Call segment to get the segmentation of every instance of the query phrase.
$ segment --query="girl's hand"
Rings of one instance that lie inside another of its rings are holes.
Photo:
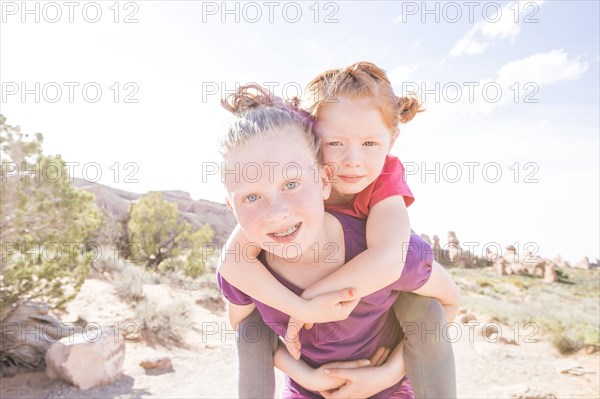
[[[300,358],[301,343],[299,337],[302,328],[310,329],[315,322],[326,322],[342,320],[346,319],[359,302],[360,298],[356,297],[356,292],[352,289],[346,289],[340,291],[319,295],[307,301],[308,309],[306,316],[310,322],[304,322],[294,317],[290,317],[284,340],[286,347],[291,355],[297,360]]]
[[[370,365],[370,360],[362,359],[358,360],[343,362],[335,362],[324,365],[314,370],[311,375],[304,384],[300,381],[297,381],[306,388],[315,391],[325,391],[334,390],[343,386],[348,381],[344,378],[333,376],[327,372],[331,369],[342,370],[366,368]]]
[[[320,394],[327,399],[348,398],[364,399],[374,395],[379,392],[394,385],[404,377],[405,373],[398,375],[397,370],[387,367],[385,363],[390,353],[390,349],[381,347],[377,350],[371,360],[371,367],[356,368],[352,369],[344,368],[330,368],[326,371],[327,375],[346,380],[346,383],[338,389],[320,391]]]
[[[331,292],[319,295],[309,299],[304,298],[307,306],[302,319],[306,323],[320,323],[338,321],[346,319],[354,309],[361,298],[356,295],[356,289],[344,289],[337,291]]]
[[[310,323],[304,323],[293,317],[290,318],[284,339],[285,345],[288,351],[295,360],[299,360],[301,355],[300,329],[304,328],[311,329],[314,324]]]

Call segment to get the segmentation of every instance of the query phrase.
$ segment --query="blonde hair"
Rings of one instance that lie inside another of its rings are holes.
[[[227,132],[220,139],[218,145],[219,152],[225,158],[236,148],[253,138],[275,133],[300,132],[316,159],[320,159],[320,143],[318,138],[313,132],[313,118],[309,113],[299,108],[294,104],[286,102],[258,84],[249,84],[240,87],[233,93],[220,102],[224,108],[232,113],[236,118],[230,125]]]
[[[336,102],[341,97],[345,96],[351,99],[364,98],[371,98],[379,110],[385,122],[395,133],[399,132],[398,124],[408,122],[413,119],[416,114],[423,111],[417,98],[411,97],[397,97],[384,70],[370,62],[362,61],[353,64],[347,67],[329,70],[318,75],[306,86],[305,94],[301,101],[302,107],[317,119],[321,107],[329,103]]]

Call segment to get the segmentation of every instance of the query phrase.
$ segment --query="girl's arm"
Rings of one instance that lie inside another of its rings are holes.
[[[391,284],[400,278],[404,265],[411,232],[409,218],[403,196],[396,195],[383,199],[372,208],[368,216],[366,229],[367,249],[355,257],[338,270],[307,289],[303,294],[303,298],[310,299],[321,294],[342,289],[348,287],[354,287],[359,297],[363,297],[379,290]]]
[[[325,293],[342,289],[346,287],[355,287],[354,292],[358,298],[371,294],[393,283],[399,279],[405,264],[408,245],[410,238],[410,224],[405,202],[403,196],[395,195],[384,199],[377,203],[371,210],[367,219],[366,232],[367,249],[354,257],[342,267],[305,290],[302,294],[302,298],[309,299],[318,298]],[[307,327],[319,320],[297,318],[293,316],[288,327],[288,334],[285,342],[288,349],[294,358],[299,359],[301,346],[298,336],[300,329],[290,328],[292,324],[299,324],[306,323]]]
[[[350,361],[341,361],[329,363],[315,369],[301,360],[296,360],[289,354],[284,345],[280,341],[274,359],[275,366],[291,378],[307,389],[315,391],[324,392],[340,389],[342,394],[349,394],[338,397],[368,397],[397,383],[406,375],[402,350],[403,342],[399,343],[392,355],[388,358],[390,350],[386,348],[379,348],[371,359],[362,359]]]
[[[292,379],[307,389],[315,391],[324,391],[338,388],[346,383],[345,379],[333,377],[327,374],[325,366],[314,369],[302,360],[295,360],[286,349],[284,345],[280,342],[274,357],[274,362],[275,366]],[[364,359],[345,362],[335,362],[330,365],[341,368],[349,368],[364,367],[369,365],[369,361]]]
[[[274,363],[277,368],[306,388],[315,391],[324,391],[338,388],[344,384],[347,380],[334,377],[327,374],[326,368],[336,367],[337,368],[351,368],[364,367],[370,364],[369,360],[364,359],[345,362],[337,362],[328,364],[317,369],[311,367],[302,360],[298,361],[291,356],[280,340],[274,358]],[[255,304],[245,305],[237,305],[227,301],[227,310],[230,323],[233,329],[237,331],[241,322],[253,312],[255,308]]]
[[[257,244],[249,241],[239,225],[237,225],[227,241],[221,255],[218,271],[228,282],[249,296],[282,312],[301,320],[309,320],[317,322],[344,320],[356,305],[356,290],[349,290],[349,286],[334,292],[319,296],[315,295],[306,300],[296,295],[280,283],[262,264],[257,258],[261,249]]]
[[[378,360],[371,359],[371,367],[354,368],[354,369],[336,367],[335,363],[322,366],[329,368],[327,375],[346,380],[346,383],[337,390],[321,391],[321,395],[328,399],[331,398],[363,398],[370,397],[396,384],[402,380],[406,374],[406,370],[403,355],[403,342],[401,341],[396,347],[389,359],[385,359],[389,353],[389,349],[386,349],[387,354]],[[378,353],[383,353],[380,347],[374,356],[375,358]]]
[[[439,300],[446,312],[448,322],[452,322],[457,314],[460,301],[460,291],[446,270],[438,263],[434,261],[432,264],[432,272],[427,282],[421,287],[413,292],[416,294],[431,297]]]
[[[220,263],[218,267],[218,272],[231,284],[248,295],[285,313],[292,314],[297,314],[299,309],[302,305],[303,300],[290,291],[275,279],[263,266],[257,258],[261,249],[256,243],[250,242],[238,224],[234,229],[220,254]]]
[[[234,330],[238,331],[237,330],[241,322],[253,312],[255,308],[255,304],[243,305],[237,305],[227,301],[227,311],[230,324]]]

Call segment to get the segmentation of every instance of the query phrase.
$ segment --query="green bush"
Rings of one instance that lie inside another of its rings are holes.
[[[205,270],[206,257],[211,254],[203,253],[204,244],[211,243],[214,232],[209,223],[192,233],[190,225],[181,218],[176,204],[163,200],[162,195],[156,191],[143,197],[133,206],[128,227],[129,231],[129,239],[135,249],[131,257],[149,269],[164,272],[172,270],[182,270],[187,276],[196,277],[202,274]]]
[[[2,173],[0,185],[0,230],[2,246],[0,286],[0,318],[11,304],[27,299],[45,302],[51,307],[60,308],[75,296],[89,272],[90,264],[93,258],[88,241],[89,236],[100,224],[101,214],[95,205],[93,195],[73,187],[65,163],[59,155],[49,156],[42,153],[43,136],[38,132],[31,140],[27,134],[21,133],[20,128],[8,125],[4,116],[0,115],[0,146],[2,154]]]

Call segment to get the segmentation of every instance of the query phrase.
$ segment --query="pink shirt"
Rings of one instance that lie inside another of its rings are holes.
[[[372,207],[382,200],[390,196],[399,195],[403,196],[407,207],[411,205],[414,201],[414,196],[406,183],[405,174],[405,170],[400,160],[396,156],[387,155],[382,171],[378,178],[363,190],[355,196],[354,200],[343,204],[326,205],[326,209],[342,213],[359,218],[366,219]]]

